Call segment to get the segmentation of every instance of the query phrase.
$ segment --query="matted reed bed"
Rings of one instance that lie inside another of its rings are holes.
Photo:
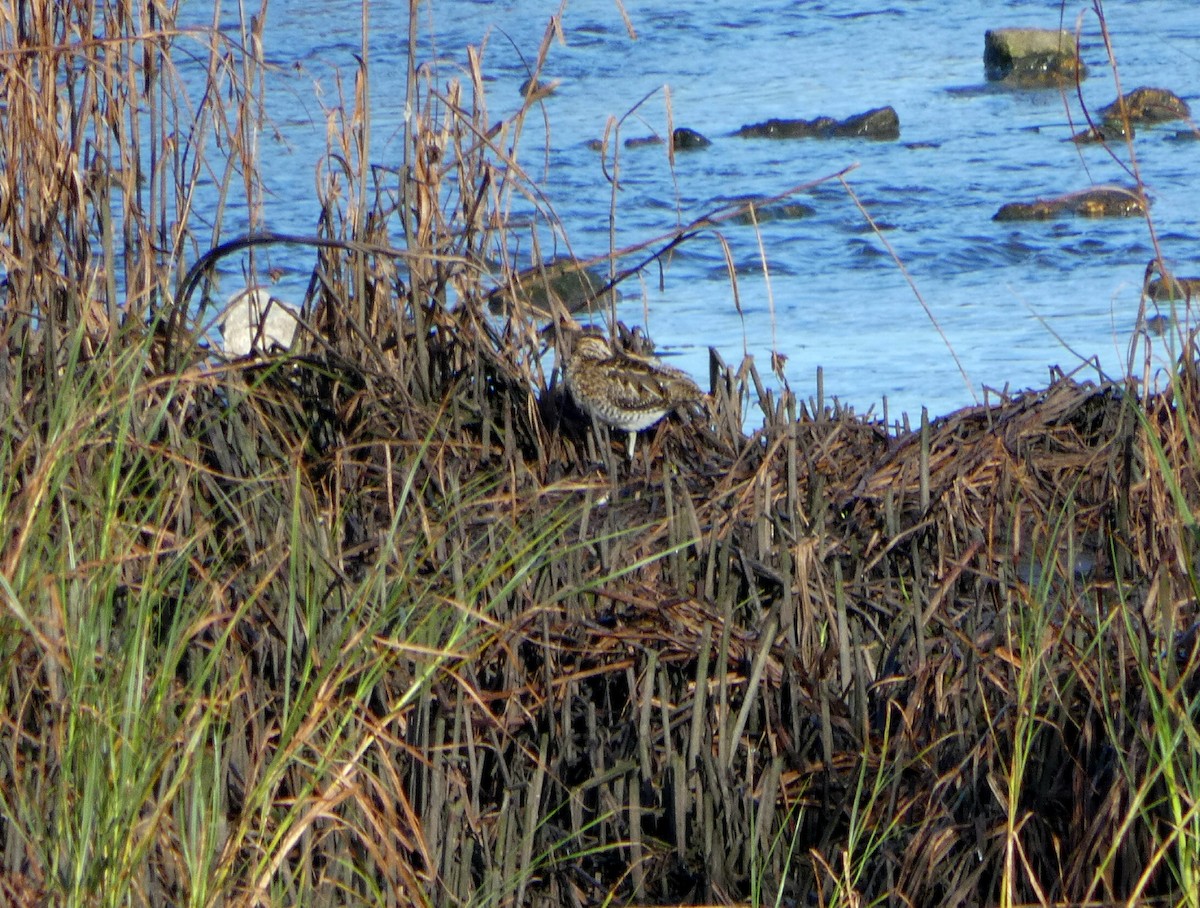
[[[536,97],[511,121],[488,121],[478,68],[469,99],[410,72],[413,115],[402,168],[370,169],[366,79],[331,119],[338,141],[315,235],[233,242],[189,212],[205,186],[261,217],[254,138],[257,18],[242,41],[175,29],[170,7],[113,10],[99,22],[83,3],[0,9],[3,32],[0,221],[8,280],[0,371],[0,668],[0,902],[25,905],[598,905],[603,904],[1196,905],[1200,843],[1196,689],[1197,348],[1184,336],[1177,370],[1152,394],[1137,382],[1055,375],[1047,386],[904,429],[793,395],[782,378],[712,357],[711,405],[646,434],[631,465],[619,439],[596,441],[543,355],[559,338],[521,314],[489,316],[510,194],[526,187],[511,148]],[[211,350],[210,262],[256,256],[282,241],[311,250],[315,264],[301,340],[290,354],[226,362]],[[207,62],[202,87],[175,78],[183,47]],[[718,217],[639,254],[688,242]],[[500,263],[510,294],[521,297],[514,266]]]

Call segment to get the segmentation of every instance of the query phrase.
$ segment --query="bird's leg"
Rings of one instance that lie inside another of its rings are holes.
[[[608,426],[597,420],[595,423],[599,437],[600,443],[600,452],[601,460],[605,467],[606,471],[615,476],[619,462],[614,455],[610,433]]]
[[[608,436],[603,425],[598,420],[589,420],[590,429],[585,438],[585,462],[588,467],[597,466],[605,466],[611,459],[607,452],[609,448]]]
[[[645,446],[644,445],[645,473],[646,480],[648,484],[651,476],[651,471],[652,457],[655,451],[660,449],[663,431],[666,424],[665,422],[660,422],[652,430]]]
[[[635,455],[638,432],[629,430],[627,439],[630,474],[632,475],[635,465]],[[652,445],[649,447],[643,445],[643,459],[645,467],[647,481],[649,479],[651,467],[651,457]]]
[[[658,436],[657,437],[657,429],[655,435],[643,446],[644,450],[643,456],[645,461],[645,480],[648,486],[651,484],[652,462],[652,456],[655,450]]]
[[[621,461],[619,457],[614,451],[609,427],[597,420],[596,424],[598,432],[602,433],[602,456],[605,472],[609,479],[611,500],[615,500],[619,489],[618,479]]]

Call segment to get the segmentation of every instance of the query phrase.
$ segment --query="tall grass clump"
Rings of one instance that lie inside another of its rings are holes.
[[[525,169],[521,146],[539,95],[499,122],[488,116],[480,48],[450,80],[421,65],[412,4],[402,160],[374,166],[370,37],[326,113],[330,138],[311,225],[275,225],[260,177],[262,9],[235,29],[180,30],[174,5],[111,8],[71,2],[0,5],[0,237],[7,277],[0,370],[0,719],[0,894],[16,905],[548,905],[724,903],[850,905],[1195,904],[1197,853],[1196,683],[1197,349],[1187,335],[1166,388],[1056,374],[1049,386],[900,430],[768,384],[751,359],[731,366],[712,354],[710,410],[647,439],[643,471],[601,450],[543,362],[556,334],[528,315],[531,277],[514,254],[537,240],[512,226],[510,212],[528,205],[537,223],[562,230]],[[228,360],[210,349],[213,273],[283,243],[314,260],[300,340],[287,354]],[[563,23],[552,17],[532,68],[535,77]],[[699,226],[663,240],[666,251],[700,236]],[[761,413],[761,428],[743,432],[746,406]],[[498,296],[511,300],[505,318],[486,311]]]
[[[0,659],[6,678],[0,784],[0,892],[31,904],[147,904],[423,902],[436,898],[440,843],[424,838],[428,815],[449,796],[421,782],[445,724],[435,702],[480,702],[458,667],[500,634],[495,623],[532,594],[578,510],[567,496],[535,490],[498,464],[528,445],[529,397],[497,400],[497,389],[520,368],[479,348],[493,339],[468,313],[452,315],[430,286],[447,278],[444,261],[472,250],[442,248],[451,230],[427,234],[446,174],[434,172],[403,222],[415,232],[406,257],[416,288],[398,298],[394,257],[376,254],[384,217],[366,204],[365,155],[333,149],[354,166],[349,212],[333,178],[317,237],[344,252],[320,264],[321,297],[352,305],[313,308],[324,341],[298,362],[213,363],[205,347],[207,313],[175,306],[184,262],[223,239],[193,212],[235,209],[261,219],[255,95],[263,64],[251,53],[263,18],[247,19],[241,34],[177,29],[174,5],[111,9],[75,2],[0,9],[4,180],[0,218],[6,269],[0,504],[4,538]],[[453,114],[454,131],[416,131],[414,144],[474,140],[470,119]],[[362,106],[349,109],[350,135],[365,131]]]

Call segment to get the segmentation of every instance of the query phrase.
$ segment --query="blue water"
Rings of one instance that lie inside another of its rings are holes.
[[[619,317],[645,327],[671,361],[706,382],[709,345],[734,364],[751,352],[766,373],[772,348],[786,355],[787,382],[803,399],[813,395],[821,366],[826,396],[877,415],[886,396],[890,415],[943,414],[983,399],[982,388],[1044,387],[1050,365],[1071,371],[1093,356],[1111,376],[1125,373],[1143,271],[1154,251],[1145,219],[996,223],[991,218],[1001,204],[1116,182],[1129,184],[1126,149],[1079,148],[1066,139],[1084,122],[1075,91],[1003,91],[983,83],[983,32],[992,27],[1058,27],[1061,7],[1053,2],[910,2],[880,9],[860,2],[688,3],[626,0],[633,38],[613,0],[572,0],[563,14],[564,43],[553,42],[542,77],[562,84],[529,118],[517,158],[558,214],[574,254],[585,258],[660,235],[736,197],[778,193],[853,166],[847,180],[908,272],[929,313],[843,186],[832,180],[799,197],[817,212],[804,220],[719,228],[738,267],[738,307],[717,236],[693,239],[668,264],[661,289],[654,270],[642,285],[627,282]],[[336,73],[349,95],[361,42],[361,7],[341,0],[277,0],[269,6],[263,49],[270,64],[263,149],[267,173],[266,228],[310,233],[317,214],[314,171],[325,149],[324,105],[336,104]],[[555,6],[533,0],[435,0],[421,5],[422,58],[442,85],[465,76],[466,45],[481,46],[489,118],[495,121],[520,107],[519,91]],[[1200,5],[1193,0],[1133,0],[1105,5],[1124,91],[1147,84],[1172,89],[1200,111]],[[1134,143],[1138,166],[1154,201],[1151,214],[1164,254],[1181,276],[1200,274],[1200,207],[1197,203],[1200,143],[1174,140],[1185,123],[1141,129]],[[396,167],[402,158],[407,2],[370,4],[371,162]],[[900,114],[899,142],[739,139],[729,135],[740,126],[774,117],[845,116],[890,103]],[[599,154],[586,145],[645,98],[620,129],[619,139],[667,133],[668,92],[673,125],[691,127],[714,141],[709,149],[676,155],[673,170],[664,146],[619,150],[615,238],[609,234],[610,189]],[[1117,95],[1090,3],[1065,8],[1066,27],[1080,23],[1090,77],[1083,85],[1084,102],[1098,109]],[[289,266],[279,296],[300,296],[312,261],[294,252],[273,252],[273,264]],[[566,247],[546,230],[538,237],[543,250]],[[531,240],[518,229],[513,235],[527,251]],[[1170,355],[1158,342],[1154,364]]]

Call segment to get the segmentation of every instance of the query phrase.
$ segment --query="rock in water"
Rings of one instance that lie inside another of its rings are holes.
[[[1061,87],[1086,78],[1087,68],[1077,56],[1074,36],[1070,32],[1052,29],[1022,28],[990,29],[985,34],[984,66],[987,79],[1017,88]]]
[[[229,358],[243,357],[255,353],[283,352],[289,349],[294,341],[299,324],[297,310],[260,288],[245,288],[230,297],[219,325],[222,341],[222,353]]]

